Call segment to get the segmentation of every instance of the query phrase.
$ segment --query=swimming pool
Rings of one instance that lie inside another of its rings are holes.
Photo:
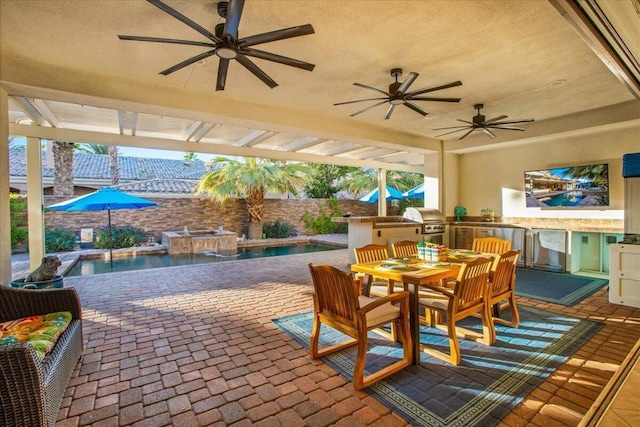
[[[79,276],[106,273],[148,269],[165,267],[230,261],[234,260],[287,255],[340,249],[344,249],[343,247],[314,243],[302,243],[289,245],[273,246],[247,247],[239,248],[236,254],[226,254],[211,252],[206,252],[194,254],[136,254],[126,257],[113,257],[113,268],[107,258],[94,258],[80,259],[65,276]]]

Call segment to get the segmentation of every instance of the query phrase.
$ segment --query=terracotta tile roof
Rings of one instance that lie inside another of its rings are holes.
[[[183,160],[164,159],[118,156],[118,164],[121,180],[147,180],[156,178],[165,179],[186,179],[197,180],[208,171],[205,162],[192,160],[188,167]],[[95,179],[106,179],[110,181],[109,156],[78,152],[74,152],[73,169],[74,178]],[[21,147],[11,147],[9,151],[10,163],[10,176],[26,176],[26,150]],[[43,151],[43,177],[53,177],[55,169],[46,166],[45,155]]]
[[[198,180],[163,179],[151,179],[153,180],[131,182],[114,186],[124,192],[141,193],[153,193],[176,194],[194,194],[194,190]]]

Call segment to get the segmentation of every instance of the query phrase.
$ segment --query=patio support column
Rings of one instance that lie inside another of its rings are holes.
[[[12,279],[11,262],[11,246],[10,215],[9,192],[10,194],[9,173],[9,153],[8,140],[9,136],[8,95],[4,89],[0,87],[0,284],[5,285],[9,285]]]
[[[386,181],[386,169],[379,168],[378,171],[378,187],[379,191],[378,204],[378,216],[387,216],[387,203],[386,199],[388,195],[386,189],[387,184]]]
[[[29,256],[30,272],[39,266],[45,253],[44,246],[45,237],[44,232],[44,227],[42,179],[42,162],[41,143],[39,138],[27,137],[27,197],[28,219],[29,245]]]

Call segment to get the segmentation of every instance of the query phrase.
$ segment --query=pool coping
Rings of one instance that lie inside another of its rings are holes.
[[[323,239],[323,235],[316,235],[312,236],[307,235],[287,238],[277,238],[253,240],[244,240],[238,242],[238,248],[273,246],[283,246],[291,244],[312,243],[319,243],[340,248],[347,248],[346,235],[344,242],[331,239]],[[80,260],[106,257],[109,252],[109,249],[89,249],[87,250],[68,252],[57,254],[62,262],[60,269],[62,276],[66,276],[75,266]],[[112,254],[113,258],[124,257],[133,254],[145,254],[149,255],[158,254],[163,254],[167,252],[166,246],[160,244],[153,246],[139,246],[127,248],[113,249]]]

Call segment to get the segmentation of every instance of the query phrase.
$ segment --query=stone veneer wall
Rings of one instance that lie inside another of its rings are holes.
[[[111,210],[112,226],[131,226],[145,230],[148,236],[155,236],[159,242],[163,231],[182,231],[185,225],[191,230],[217,229],[221,225],[227,230],[236,232],[240,236],[248,233],[246,205],[244,199],[231,199],[220,206],[205,198],[149,198],[161,206],[134,210]],[[327,199],[265,199],[265,205],[263,223],[281,220],[288,222],[298,229],[301,234],[309,234],[300,218],[308,211],[318,216],[323,208],[326,213],[330,210],[327,204]],[[94,228],[94,235],[107,224],[107,211],[73,212],[63,212],[45,211],[45,228],[70,229],[79,233],[81,228]],[[356,200],[339,199],[339,206],[342,211],[349,212],[354,216],[377,216],[377,204],[365,204]],[[45,206],[65,200],[61,197],[45,196]],[[388,206],[391,215],[393,207]]]

